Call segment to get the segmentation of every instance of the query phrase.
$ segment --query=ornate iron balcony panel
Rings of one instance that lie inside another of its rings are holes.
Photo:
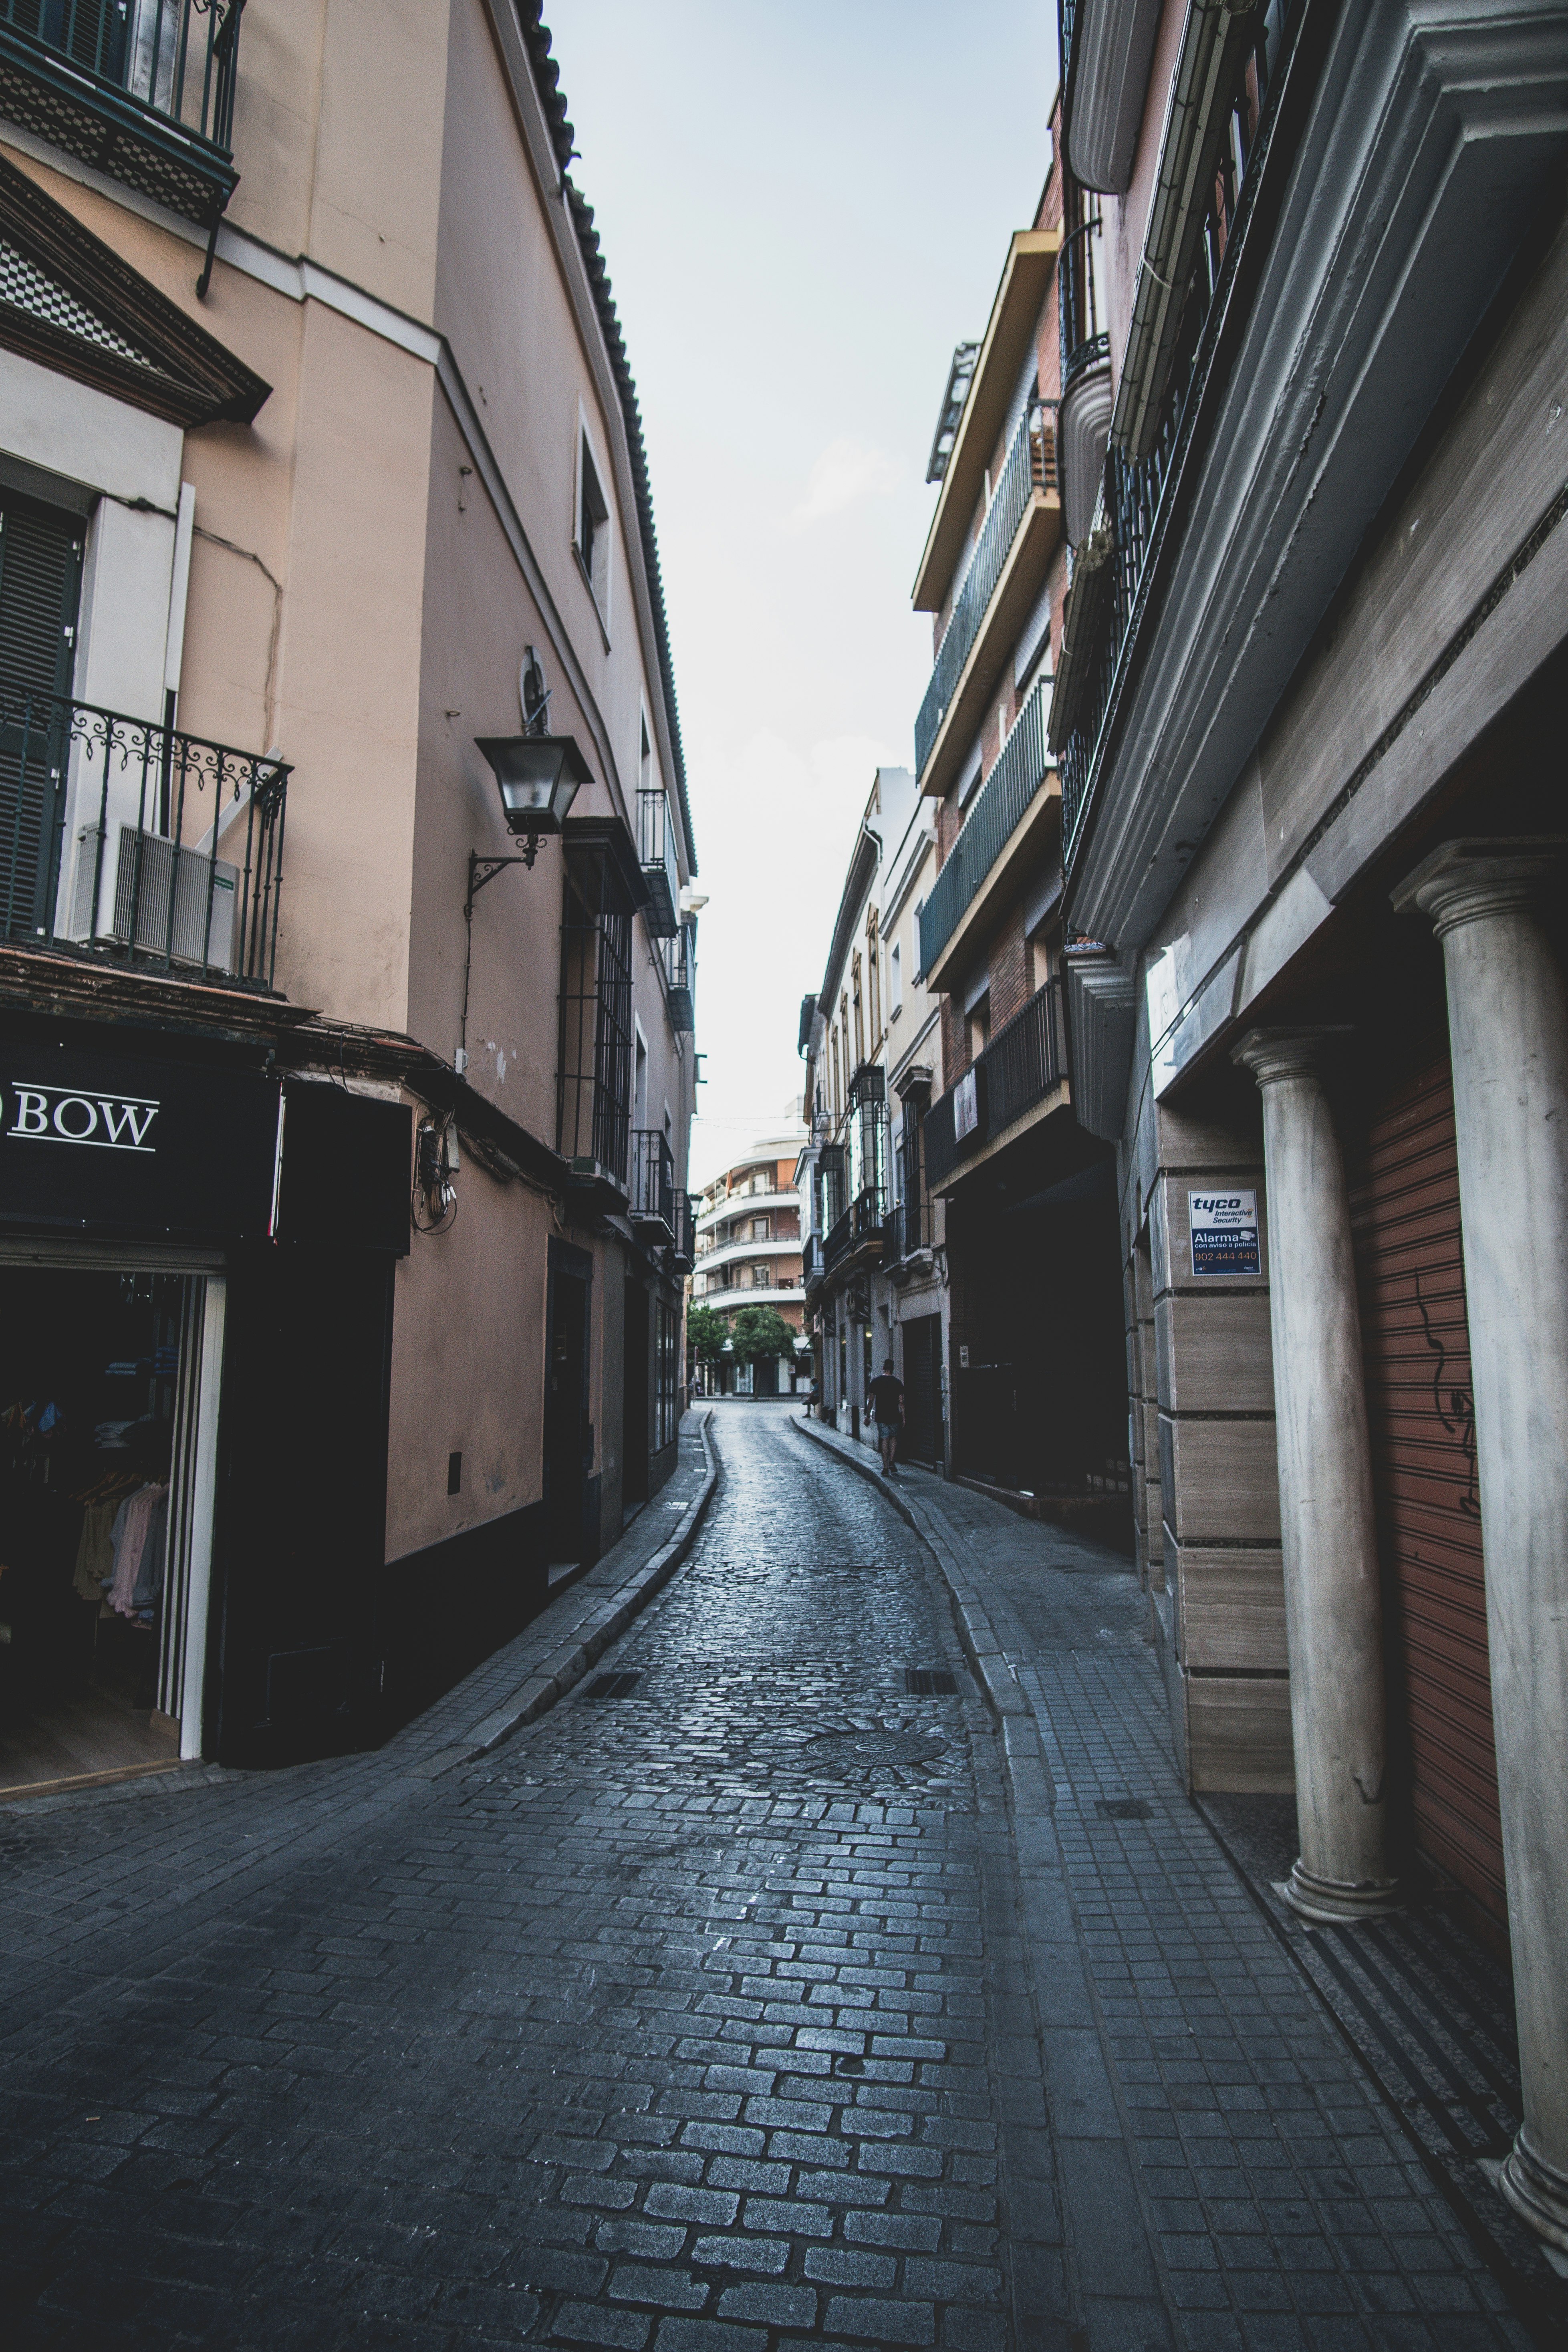
[[[0,115],[205,229],[216,225],[238,181],[231,155],[238,34],[244,0],[0,0]]]
[[[0,681],[0,935],[18,944],[77,948],[130,965],[269,992],[274,984],[289,765],[91,705]]]

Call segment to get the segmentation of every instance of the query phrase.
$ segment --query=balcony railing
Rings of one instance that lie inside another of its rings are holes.
[[[694,1034],[694,943],[695,927],[689,919],[680,921],[674,934],[663,941],[672,1026],[679,1033]]]
[[[1055,488],[1054,403],[1035,403],[1016,432],[982,527],[980,538],[956,602],[915,725],[915,760],[917,774],[923,772],[1034,491]]]
[[[1042,678],[1031,691],[1001,752],[940,870],[919,918],[921,969],[929,972],[978,894],[985,879],[1044,782],[1050,765],[1045,735],[1051,681]]]
[[[668,796],[661,789],[639,790],[637,798],[639,862],[649,890],[650,902],[645,910],[645,922],[651,936],[672,939],[679,929],[679,878],[674,835]]]
[[[677,1189],[673,1196],[675,1223],[672,1253],[678,1271],[691,1272],[695,1258],[694,1233],[696,1211],[696,1203],[692,1196]]]
[[[928,1183],[934,1190],[963,1159],[972,1157],[1056,1088],[1066,1076],[1059,1003],[1060,981],[1053,979],[994,1036],[966,1075],[932,1104],[922,1123]],[[955,1115],[962,1094],[974,1117],[961,1135]]]
[[[874,1241],[879,1246],[886,1220],[885,1192],[879,1186],[870,1186],[862,1191],[851,1202],[827,1235],[824,1249],[824,1267],[829,1272],[853,1252]]]
[[[268,991],[273,987],[279,907],[288,765],[98,707],[0,682],[0,935],[16,942],[79,948],[103,959],[197,979]]]
[[[825,1271],[825,1247],[823,1238],[820,1234],[813,1233],[805,1236],[803,1245],[803,1286],[808,1289],[822,1280]]]
[[[631,1135],[629,1215],[641,1238],[649,1238],[668,1244],[674,1241],[676,1218],[673,1156],[667,1138],[658,1130],[633,1129]]]
[[[1100,277],[1101,218],[1097,199],[1076,191],[1080,207],[1086,205],[1093,208],[1063,240],[1058,268],[1061,391],[1064,400],[1079,375],[1109,359],[1109,336],[1100,296]]]
[[[210,229],[221,215],[238,180],[231,161],[238,36],[244,0],[0,0],[0,114],[185,218]]]
[[[1197,376],[1199,356],[1216,327],[1223,306],[1215,301],[1253,158],[1264,143],[1260,137],[1285,21],[1294,12],[1287,5],[1258,11],[1257,36],[1245,49],[1236,77],[1217,165],[1159,405],[1144,434],[1149,454],[1134,458],[1112,442],[1106,458],[1102,516],[1112,539],[1105,615],[1097,625],[1097,643],[1076,657],[1088,659],[1088,675],[1081,693],[1075,691],[1071,727],[1061,743],[1064,853],[1069,870],[1079,846],[1102,736],[1141,610],[1144,572],[1178,447],[1188,392]]]

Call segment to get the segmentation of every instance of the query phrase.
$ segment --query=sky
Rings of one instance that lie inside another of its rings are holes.
[[[696,1047],[706,1056],[690,1155],[693,1190],[780,1126],[804,1079],[796,1045],[801,996],[818,988],[850,850],[878,764],[910,764],[914,719],[931,667],[931,618],[910,612],[910,591],[937,493],[923,478],[954,343],[982,335],[1012,232],[1031,225],[1048,164],[1048,120],[1056,82],[1056,0],[553,0],[546,14],[579,152],[572,176],[595,210],[642,407],[700,873]]]

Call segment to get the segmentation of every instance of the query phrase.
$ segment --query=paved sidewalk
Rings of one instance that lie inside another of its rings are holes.
[[[1094,2281],[1134,2308],[1152,2292],[1183,2347],[1339,2352],[1339,2347],[1523,2346],[1531,2339],[1429,2179],[1397,2119],[1375,2093],[1175,1776],[1163,1686],[1143,1630],[1146,1606],[1128,1563],[1114,1553],[928,1473],[905,1467],[889,1487],[866,1448],[797,1419],[802,1446],[826,1447],[877,1486],[932,1548],[950,1585],[962,1637],[1002,1722],[1033,1972],[1043,1991],[1040,2032],[1069,2213]]]

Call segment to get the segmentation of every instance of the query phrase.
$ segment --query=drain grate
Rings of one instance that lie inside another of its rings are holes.
[[[1109,1818],[1115,1820],[1147,1821],[1152,1819],[1152,1808],[1144,1799],[1130,1797],[1097,1800],[1097,1810]]]
[[[588,1701],[604,1702],[623,1698],[631,1695],[641,1677],[638,1671],[622,1671],[600,1675],[584,1689],[584,1696]]]
[[[916,1696],[954,1696],[958,1692],[954,1675],[945,1670],[911,1668],[905,1669],[905,1684],[907,1694]]]

